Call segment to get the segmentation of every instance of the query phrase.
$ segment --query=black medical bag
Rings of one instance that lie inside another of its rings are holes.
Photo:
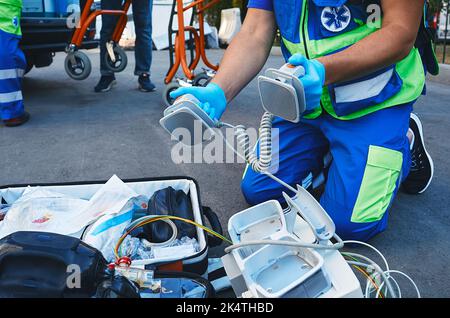
[[[7,236],[0,240],[0,298],[54,298],[93,297],[97,292],[99,285],[104,289],[105,282],[109,283],[108,288],[115,290],[102,294],[106,297],[113,295],[117,297],[138,297],[138,291],[132,283],[123,278],[119,279],[106,273],[107,264],[101,253],[78,239],[68,236],[51,233],[39,232],[17,232]]]

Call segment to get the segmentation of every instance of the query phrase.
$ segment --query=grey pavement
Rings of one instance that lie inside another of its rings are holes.
[[[117,75],[118,85],[110,92],[98,95],[92,91],[99,78],[97,51],[89,51],[94,65],[93,73],[87,80],[79,82],[72,80],[65,74],[63,66],[64,55],[58,53],[51,68],[33,69],[24,79],[24,91],[26,106],[32,117],[30,122],[22,127],[12,128],[0,127],[0,185],[23,183],[37,183],[97,180],[105,180],[115,174],[122,178],[132,178],[188,175],[199,181],[203,203],[213,208],[219,214],[224,228],[231,215],[247,207],[239,188],[243,168],[243,164],[174,164],[171,159],[172,143],[169,136],[161,129],[158,122],[164,108],[161,97],[164,86],[163,79],[168,67],[167,51],[155,52],[152,73],[158,91],[153,93],[138,92],[136,79],[132,74],[134,63],[133,53],[129,52],[130,66],[122,73]],[[435,161],[435,178],[429,190],[424,195],[412,196],[400,193],[390,212],[389,228],[370,242],[384,253],[392,268],[404,271],[415,279],[424,297],[450,297],[449,263],[450,259],[450,221],[449,217],[450,195],[449,183],[450,177],[449,161],[450,145],[448,138],[450,93],[449,86],[431,81],[428,86],[428,94],[417,103],[415,110],[423,121],[428,148]],[[262,111],[254,80],[230,105],[224,117],[225,121],[257,127]],[[281,56],[271,56],[266,66],[278,67],[282,64]],[[223,51],[207,51],[212,61],[219,62]],[[400,279],[406,296],[413,296],[407,281]],[[374,254],[362,249],[364,253],[375,258]]]

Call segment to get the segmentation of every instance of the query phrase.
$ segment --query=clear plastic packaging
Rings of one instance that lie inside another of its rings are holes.
[[[200,252],[200,246],[198,242],[195,238],[184,237],[175,240],[171,243],[165,246],[160,246],[148,247],[142,243],[139,238],[127,236],[121,245],[120,250],[120,255],[125,255],[129,256],[133,260],[141,260],[154,259],[156,253],[156,257],[163,254],[180,253],[180,257],[182,257],[182,254],[189,254],[193,252]]]

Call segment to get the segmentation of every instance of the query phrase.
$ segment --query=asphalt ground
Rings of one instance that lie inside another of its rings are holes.
[[[93,72],[87,80],[78,82],[70,79],[65,73],[63,65],[64,55],[58,53],[52,66],[40,69],[34,69],[24,78],[24,92],[26,107],[32,116],[30,122],[23,126],[15,128],[0,127],[0,185],[30,183],[58,183],[72,181],[105,180],[116,174],[122,179],[167,176],[190,176],[195,178],[200,185],[202,201],[218,213],[225,229],[229,216],[248,207],[242,195],[239,186],[244,166],[238,163],[216,164],[199,163],[176,164],[170,159],[174,144],[167,133],[162,130],[159,123],[164,107],[161,96],[164,87],[163,79],[168,67],[168,51],[155,52],[151,76],[157,87],[157,92],[143,93],[137,90],[137,79],[133,76],[134,60],[133,53],[129,52],[129,67],[117,76],[118,83],[111,92],[100,94],[94,93],[93,89],[99,78],[98,65],[98,50],[88,52],[93,64]],[[450,95],[449,86],[434,81],[428,83],[428,94],[417,103],[415,111],[423,121],[428,150],[432,154],[435,165],[435,177],[428,191],[424,195],[413,196],[400,193],[391,210],[388,229],[370,242],[384,253],[392,268],[404,271],[416,281],[424,297],[449,297],[450,223],[448,206],[450,206],[449,169],[450,144],[448,138],[450,119],[449,111]],[[229,106],[223,119],[234,124],[242,123],[250,127],[257,127],[262,111],[256,86],[254,80]],[[266,66],[279,67],[283,62],[281,56],[270,56]],[[399,279],[404,291],[404,296],[415,296],[407,280]],[[212,61],[218,62],[223,54],[221,50],[207,51]],[[356,249],[376,259],[374,254],[365,249]],[[212,253],[219,256],[221,249],[216,248]]]

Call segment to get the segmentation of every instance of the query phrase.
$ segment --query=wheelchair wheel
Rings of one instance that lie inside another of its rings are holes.
[[[121,72],[126,68],[128,61],[126,53],[124,49],[117,45],[115,45],[113,49],[113,50],[115,57],[115,61],[112,61],[110,56],[108,52],[105,53],[104,58],[105,63],[107,68],[111,71],[116,73]]]
[[[66,73],[74,80],[84,80],[91,74],[92,66],[89,58],[86,54],[79,51],[74,51],[76,52],[70,53],[66,56],[64,65]]]
[[[180,85],[176,82],[172,82],[167,85],[166,86],[163,92],[163,97],[162,95],[165,104],[168,108],[170,106],[174,103],[174,99],[170,97],[170,93],[173,91],[174,91],[180,87]]]
[[[198,76],[197,74],[193,80],[193,86],[200,86],[204,87],[208,85],[212,78],[205,73],[199,73]]]

